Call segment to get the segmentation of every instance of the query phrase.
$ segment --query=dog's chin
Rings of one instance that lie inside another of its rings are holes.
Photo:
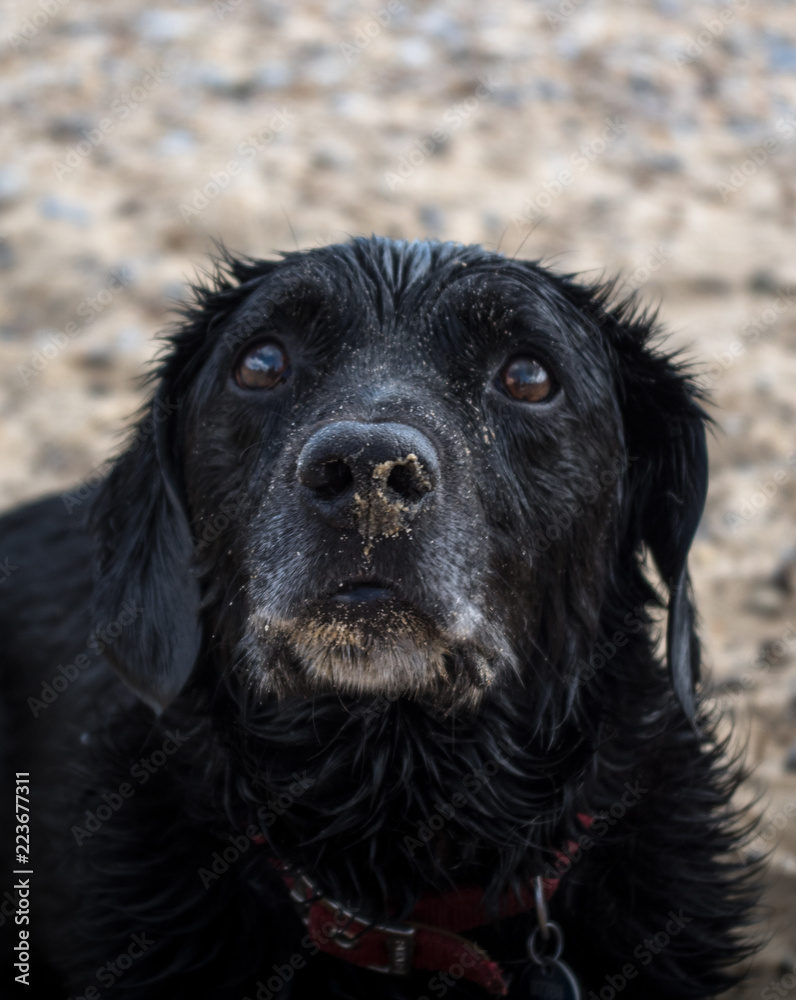
[[[310,696],[315,693],[332,691],[354,697],[378,696],[389,699],[408,698],[425,701],[438,708],[476,706],[495,679],[496,669],[490,658],[473,644],[451,639],[422,613],[398,600],[373,600],[358,602],[327,602],[311,606],[293,619],[278,621],[268,617],[253,616],[253,633],[244,645],[250,678],[254,675],[261,689],[283,695]]]

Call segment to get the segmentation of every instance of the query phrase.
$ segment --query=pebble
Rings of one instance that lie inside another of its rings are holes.
[[[137,20],[138,31],[144,40],[151,42],[164,42],[173,41],[184,38],[193,28],[195,21],[194,15],[185,12],[161,10],[147,10],[140,15]]]
[[[194,70],[195,77],[204,89],[216,95],[227,99],[244,100],[252,96],[257,88],[256,78],[243,78],[233,70],[224,69],[216,65],[201,65]]]
[[[423,38],[418,36],[402,40],[396,47],[397,58],[406,66],[414,69],[426,67],[432,60],[434,56],[434,51],[431,45]]]
[[[768,33],[765,38],[765,45],[769,69],[775,73],[796,73],[796,45],[792,39]]]
[[[91,215],[85,206],[78,202],[66,200],[54,195],[45,195],[39,201],[39,209],[44,218],[62,221],[67,221],[84,228],[91,224]]]
[[[187,302],[191,299],[191,292],[187,285],[182,281],[176,279],[167,282],[162,288],[162,293],[165,299],[170,303],[177,305]]]
[[[12,269],[17,262],[16,255],[12,246],[7,239],[0,238],[0,271],[4,271]]]
[[[419,212],[420,220],[425,230],[426,235],[432,237],[437,237],[444,231],[445,221],[443,214],[436,206],[425,205],[420,207]]]
[[[193,151],[197,145],[196,137],[190,132],[186,130],[172,130],[158,140],[154,147],[155,153],[159,156],[168,158],[181,155],[185,153]]]
[[[47,128],[48,134],[56,141],[69,142],[84,138],[84,133],[89,132],[95,127],[96,123],[92,117],[84,114],[71,114],[58,117],[51,120]]]
[[[796,744],[793,744],[787,752],[784,761],[784,767],[786,771],[792,772],[796,772]]]
[[[254,82],[259,88],[267,90],[287,88],[293,82],[294,74],[290,66],[286,63],[272,62],[258,70],[254,78]]]
[[[119,331],[116,337],[116,346],[120,353],[136,353],[144,350],[149,336],[139,326],[126,326]]]
[[[443,43],[450,51],[464,48],[469,43],[469,34],[464,24],[448,12],[440,8],[431,7],[416,19],[415,23],[421,36],[431,36]]]
[[[780,289],[780,284],[772,270],[762,269],[755,272],[750,277],[748,281],[748,286],[750,291],[761,294],[776,294]]]
[[[93,347],[79,354],[76,359],[82,367],[90,370],[99,371],[109,370],[113,367],[115,360],[114,353],[111,347],[107,345]]]
[[[789,595],[796,593],[796,547],[788,550],[779,563],[772,577],[771,583],[784,594]]]
[[[749,610],[763,616],[776,616],[782,612],[784,604],[784,596],[781,590],[771,584],[762,584],[755,589],[750,597],[747,605]]]
[[[12,166],[0,166],[0,205],[9,204],[17,200],[24,188],[25,184],[24,176],[20,170]]]
[[[792,657],[792,653],[788,643],[783,639],[778,637],[764,641],[760,645],[759,654],[758,659],[764,661],[772,667],[777,668],[781,667],[788,663]]]
[[[324,48],[312,49],[302,64],[304,78],[309,82],[323,88],[335,86],[340,82],[346,73],[347,67],[341,53]]]

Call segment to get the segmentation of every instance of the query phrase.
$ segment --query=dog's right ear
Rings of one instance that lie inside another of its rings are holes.
[[[145,413],[130,447],[116,462],[93,503],[91,518],[96,545],[97,573],[93,604],[94,633],[90,644],[104,654],[135,693],[159,712],[179,693],[191,673],[200,648],[201,632],[199,620],[200,588],[193,570],[193,547],[188,520],[175,467],[172,445],[175,439],[177,403],[162,385]]]
[[[96,545],[97,573],[93,600],[94,648],[103,653],[134,692],[157,711],[162,711],[182,690],[192,671],[201,647],[200,586],[194,567],[194,548],[179,465],[180,408],[193,378],[211,352],[216,329],[280,262],[236,257],[220,247],[208,284],[193,284],[194,299],[181,310],[183,321],[170,338],[171,350],[160,368],[160,386],[138,425],[132,444],[117,460],[92,505],[91,522]],[[241,329],[241,337],[250,335],[251,321]]]

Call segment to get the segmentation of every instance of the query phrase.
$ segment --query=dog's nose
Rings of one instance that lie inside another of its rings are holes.
[[[356,521],[363,536],[370,540],[379,535],[393,535],[408,527],[439,483],[440,469],[438,457],[430,440],[417,429],[397,423],[374,423],[339,421],[321,428],[306,442],[298,458],[297,477],[305,488],[304,499],[325,519],[340,528]]]

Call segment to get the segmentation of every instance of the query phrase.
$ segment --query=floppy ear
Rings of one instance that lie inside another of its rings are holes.
[[[209,283],[192,285],[194,299],[180,310],[184,321],[169,336],[170,350],[160,369],[160,386],[140,421],[132,445],[116,462],[92,506],[91,519],[97,550],[97,575],[93,600],[94,646],[105,655],[133,691],[157,711],[161,711],[179,694],[191,673],[201,648],[200,588],[193,564],[193,545],[177,459],[180,402],[193,378],[212,350],[214,331],[280,262],[233,256],[219,243],[214,270],[208,273]],[[241,328],[241,335],[250,335],[250,325]]]
[[[688,718],[695,714],[695,687],[699,677],[700,649],[695,630],[695,614],[687,565],[688,553],[702,514],[707,490],[708,467],[705,427],[708,419],[698,402],[699,395],[695,385],[672,356],[659,353],[649,343],[655,332],[653,322],[647,316],[625,318],[633,303],[613,311],[615,342],[621,384],[623,420],[629,466],[627,473],[627,494],[624,500],[626,543],[634,553],[646,545],[668,589],[667,662],[673,688]]]
[[[176,401],[169,399],[163,383],[138,425],[136,436],[127,451],[117,460],[94,503],[91,516],[97,547],[97,576],[93,604],[93,619],[97,630],[91,644],[103,652],[131,689],[158,712],[181,691],[191,672],[199,652],[201,636],[199,620],[200,589],[192,568],[192,539],[175,469],[172,445],[176,435]]]

